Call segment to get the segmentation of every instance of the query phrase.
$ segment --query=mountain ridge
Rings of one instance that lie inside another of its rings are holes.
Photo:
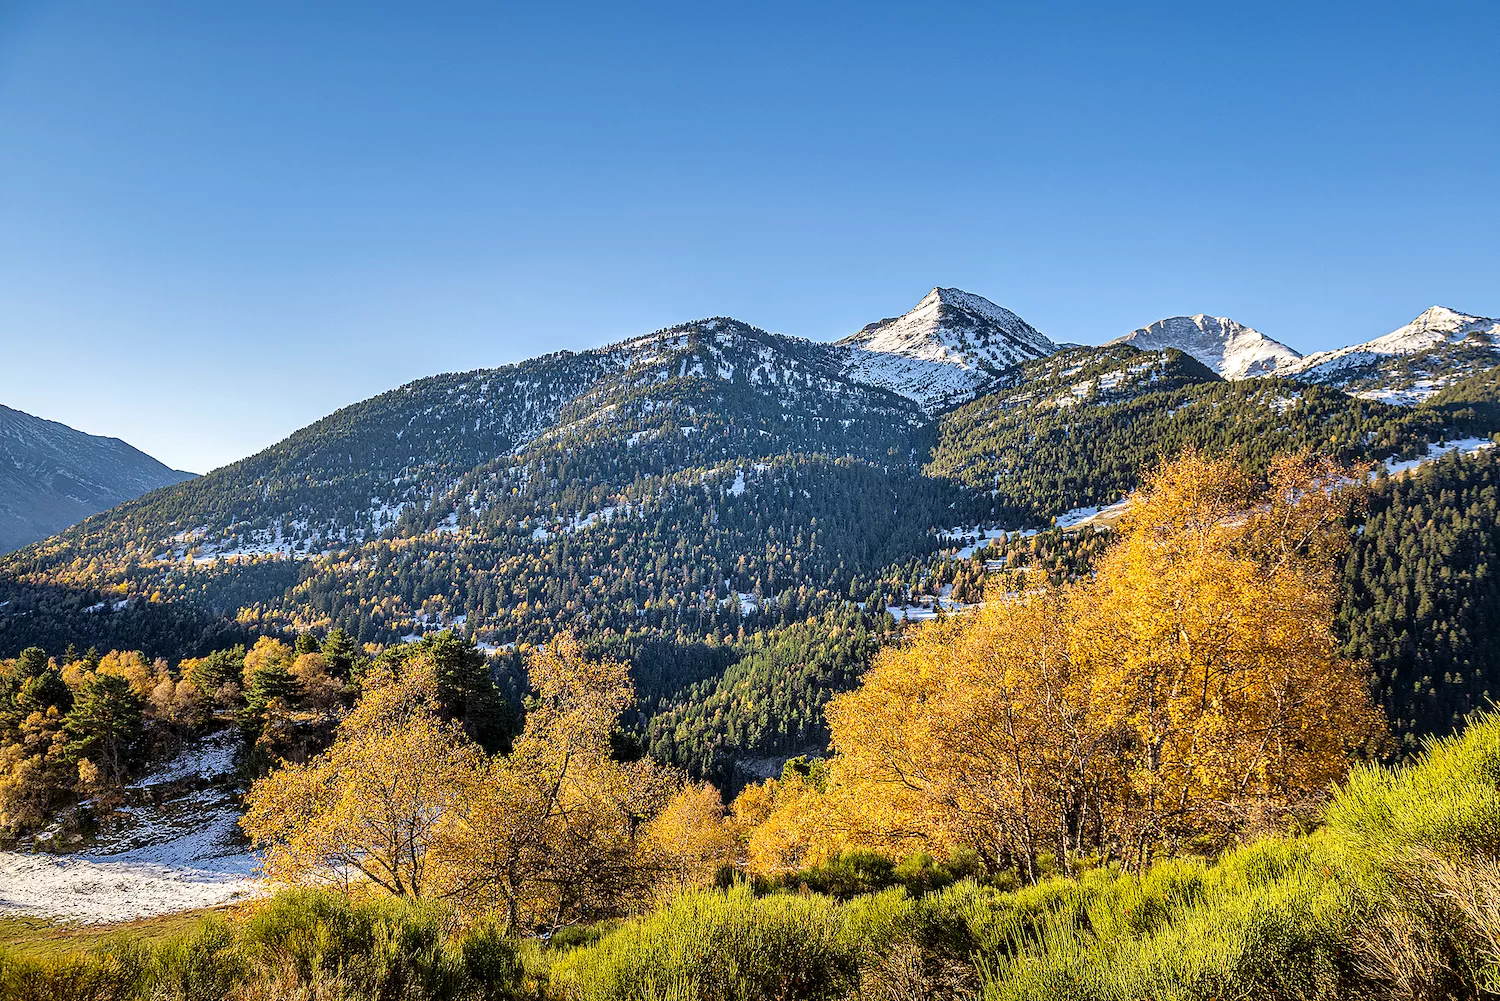
[[[119,438],[87,434],[63,424],[0,405],[0,554],[50,536],[87,517],[152,490],[192,478],[194,474],[174,470]]]
[[[867,382],[887,388],[913,399],[931,414],[975,395],[998,374],[1020,363],[1054,353],[1059,347],[1019,316],[981,296],[958,289],[935,287],[905,314],[877,321],[834,343],[850,352],[846,372]]]
[[[454,629],[514,670],[524,649],[567,631],[632,666],[640,682],[642,718],[665,714],[645,731],[651,754],[703,774],[729,775],[740,757],[786,756],[817,744],[823,700],[858,676],[873,636],[983,597],[988,565],[963,539],[1013,537],[1008,553],[1055,580],[1072,570],[1071,542],[1036,536],[1133,491],[1161,458],[1189,448],[1238,456],[1259,476],[1278,455],[1308,452],[1341,461],[1405,467],[1433,455],[1435,443],[1500,433],[1500,385],[1473,379],[1455,399],[1400,407],[1271,374],[1231,381],[1176,347],[1057,346],[983,298],[937,288],[903,318],[868,325],[859,344],[798,339],[723,316],[690,321],[586,351],[553,353],[497,368],[429,376],[338,410],[257,454],[203,476],[126,502],[0,560],[0,656],[26,648],[133,649],[175,659],[273,636],[341,629],[375,649]],[[764,643],[782,650],[743,675],[726,668],[726,651]],[[1069,537],[1083,547],[1103,545],[1088,530]],[[1011,350],[1036,355],[1006,366]]]
[[[1226,379],[1242,379],[1277,374],[1295,365],[1303,356],[1296,350],[1230,318],[1199,313],[1192,316],[1175,316],[1162,319],[1106,343],[1111,345],[1125,343],[1147,350],[1174,348],[1185,352]]]
[[[556,352],[501,367],[425,377],[335,412],[260,453],[188,482],[126,502],[0,561],[0,581],[27,592],[0,622],[34,635],[13,613],[33,607],[85,608],[160,595],[226,621],[303,629],[338,623],[369,643],[456,623],[491,642],[536,641],[578,613],[578,628],[722,630],[800,589],[799,610],[866,592],[884,564],[929,552],[939,532],[955,524],[1037,525],[1076,508],[1114,502],[1165,449],[1314,449],[1354,461],[1419,458],[1448,431],[1489,434],[1488,408],[1465,403],[1410,412],[1272,375],[1230,381],[1177,347],[1059,347],[1011,312],[971,293],[937,287],[905,315],[866,325],[858,336],[831,343],[774,333],[726,316],[694,320],[580,352]],[[1192,329],[1283,348],[1248,327],[1200,314]],[[577,578],[559,591],[549,575],[569,564]],[[109,618],[55,618],[60,630]],[[633,570],[632,560],[655,567],[647,580]]]
[[[1452,383],[1500,362],[1500,320],[1474,315],[1435,305],[1428,308],[1407,324],[1371,340],[1307,355],[1287,373],[1298,380],[1331,385],[1352,393],[1399,404],[1409,404],[1425,400]]]

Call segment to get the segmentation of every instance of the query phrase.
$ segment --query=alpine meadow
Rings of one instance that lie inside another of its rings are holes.
[[[540,5],[21,3],[0,12],[0,1001],[1473,1001],[1500,997],[1500,224],[1494,67],[1470,41],[1497,36],[1500,14],[1479,5],[1072,5]]]

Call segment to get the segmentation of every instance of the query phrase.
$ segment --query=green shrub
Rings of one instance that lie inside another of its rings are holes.
[[[517,996],[526,975],[524,964],[514,941],[504,935],[496,924],[486,923],[468,931],[460,941],[460,952],[463,968],[476,1001],[506,1001]]]
[[[707,891],[685,894],[654,913],[626,923],[595,944],[572,951],[558,961],[552,981],[563,996],[580,1001],[729,1001],[786,1001],[793,998],[818,1001],[842,998],[857,982],[859,954],[841,934],[836,904],[826,896],[779,894],[758,898],[743,885],[725,892]]]
[[[441,906],[384,899],[354,902],[332,893],[284,891],[239,923],[213,918],[158,946],[112,939],[88,953],[36,959],[0,951],[0,1001],[365,1001],[501,1001],[544,996],[551,1001],[1035,1001],[1208,1001],[1226,998],[1304,1001],[1469,999],[1500,992],[1500,717],[1484,714],[1459,736],[1433,743],[1417,761],[1398,769],[1359,768],[1335,795],[1322,827],[1308,835],[1260,840],[1209,863],[1193,859],[1164,861],[1139,874],[1103,867],[1013,890],[962,876],[966,863],[915,856],[897,863],[869,853],[849,854],[755,892],[747,885],[685,894],[656,911],[628,921],[560,931],[547,945],[513,942],[487,922],[465,929]]]
[[[507,1001],[522,997],[525,972],[517,945],[488,923],[461,931],[442,907],[390,899],[353,902],[338,894],[303,890],[279,893],[239,923],[211,916],[185,934],[153,946],[115,936],[87,953],[35,958],[0,951],[0,1001],[254,1001],[299,997],[319,1001]]]
[[[12,950],[0,950],[0,1001],[124,1001],[137,997],[143,985],[141,971],[133,956],[126,955],[124,964],[112,956],[63,954],[46,956],[24,956]]]

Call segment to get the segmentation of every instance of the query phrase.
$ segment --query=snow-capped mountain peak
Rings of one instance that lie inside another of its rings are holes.
[[[852,379],[891,390],[914,400],[931,412],[973,396],[994,374],[1026,361],[1056,352],[1057,346],[1018,315],[978,295],[957,289],[936,287],[906,314],[872,323],[837,344],[850,352],[846,373]]]
[[[1455,345],[1469,343],[1479,347],[1492,347],[1500,345],[1500,320],[1461,313],[1448,307],[1436,305],[1425,310],[1409,323],[1389,333],[1369,341],[1306,356],[1296,367],[1295,371],[1309,378],[1324,380],[1345,369],[1369,365],[1384,357],[1416,354],[1447,344]]]
[[[1172,348],[1182,351],[1213,370],[1223,378],[1235,380],[1276,374],[1296,365],[1302,356],[1294,349],[1230,318],[1197,314],[1165,318],[1110,342],[1114,344],[1124,343],[1148,351]]]
[[[1418,352],[1445,342],[1459,342],[1478,334],[1484,342],[1493,342],[1500,333],[1500,321],[1461,313],[1445,306],[1435,305],[1425,310],[1409,323],[1390,333],[1366,343],[1341,350],[1362,350],[1380,354],[1401,354]]]

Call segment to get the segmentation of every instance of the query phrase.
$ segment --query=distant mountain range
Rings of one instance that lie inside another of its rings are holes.
[[[426,378],[337,412],[257,455],[193,480],[128,447],[16,414],[9,421],[13,467],[27,470],[24,483],[7,489],[11,547],[158,486],[177,484],[119,506],[0,563],[0,573],[33,581],[58,580],[58,567],[81,560],[97,568],[68,582],[118,593],[182,595],[184,580],[213,598],[188,604],[234,618],[250,606],[279,623],[348,622],[365,639],[390,638],[458,620],[497,643],[533,633],[514,613],[515,597],[488,599],[496,613],[472,606],[498,570],[480,567],[454,581],[407,584],[399,608],[342,592],[308,606],[306,572],[342,580],[394,539],[412,540],[393,559],[398,563],[427,547],[447,553],[481,543],[500,566],[602,524],[658,530],[691,509],[708,522],[693,529],[719,551],[711,578],[677,600],[716,617],[727,595],[788,584],[847,592],[853,577],[879,572],[884,561],[930,552],[936,530],[962,520],[1040,524],[1075,507],[1112,501],[1164,447],[1192,441],[1260,448],[1271,442],[1338,449],[1354,458],[1411,451],[1449,431],[1446,417],[1374,406],[1424,402],[1454,381],[1495,366],[1498,323],[1435,307],[1396,332],[1350,348],[1307,356],[1229,318],[1200,315],[1162,319],[1101,347],[1060,347],[1016,314],[962,289],[935,288],[904,316],[881,320],[834,344],[770,333],[726,316],[694,321],[583,353],[555,353],[506,367]],[[761,529],[784,539],[791,566],[773,568],[763,547],[747,556],[713,504],[741,505],[789,490],[798,510]],[[834,496],[873,476],[892,497],[920,497],[897,507],[891,535],[854,545],[870,495]],[[838,517],[850,517],[845,551],[825,550]],[[548,602],[530,594],[524,604],[539,636]],[[819,497],[794,482],[805,476],[832,478]],[[1201,406],[1219,409],[1201,428],[1192,425]],[[240,580],[230,591],[209,580],[215,573]],[[615,561],[599,576],[608,583],[621,569]]]
[[[866,637],[888,627],[883,611],[937,598],[965,539],[1072,525],[1137,486],[1147,468],[1188,446],[1237,454],[1260,470],[1278,453],[1303,450],[1406,470],[1437,454],[1474,452],[1500,431],[1497,322],[1435,308],[1393,333],[1344,350],[1307,356],[1227,317],[1164,318],[1104,346],[1057,345],[1017,315],[967,291],[936,288],[909,311],[831,343],[775,334],[725,316],[693,321],[582,353],[558,352],[508,366],[425,378],[336,412],[258,454],[191,480],[129,450],[155,471],[112,499],[168,483],[0,559],[0,657],[28,645],[131,648],[176,658],[272,632],[344,628],[365,643],[392,643],[446,627],[502,652],[570,629],[637,665],[644,719],[662,713],[649,745],[660,758],[711,770],[736,757],[791,753],[816,744],[822,700],[858,670],[832,654],[829,636]],[[726,665],[759,640],[809,661],[753,660],[768,703]],[[52,496],[82,497],[83,469],[53,482]],[[1481,697],[1484,673],[1465,670],[1460,708]],[[729,735],[711,719],[750,719]],[[31,470],[60,469],[59,460],[30,459]],[[784,698],[794,721],[765,707]]]
[[[174,470],[119,439],[91,435],[0,405],[0,553],[10,551],[52,535],[86,517],[157,488],[183,482],[194,474]]]
[[[1293,349],[1227,317],[1194,316],[1165,318],[1110,343],[1127,343],[1144,350],[1174,348],[1188,353],[1228,380],[1273,375],[1335,387],[1366,398],[1408,405],[1424,400],[1465,377],[1494,367],[1500,350],[1500,320],[1463,314],[1443,306],[1432,306],[1403,327],[1366,342],[1304,356]]]

